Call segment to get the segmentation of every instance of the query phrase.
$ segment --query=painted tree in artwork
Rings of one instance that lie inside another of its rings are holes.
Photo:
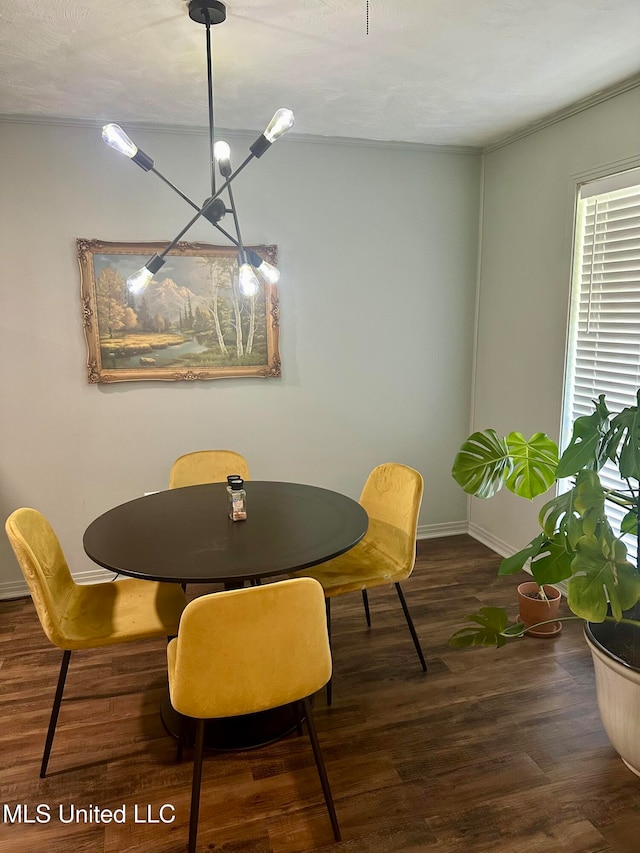
[[[130,331],[134,329],[138,326],[138,319],[135,311],[132,307],[128,306],[124,310],[124,325],[127,330]]]
[[[249,322],[246,347],[246,354],[252,354],[255,333],[256,319],[256,296],[253,295],[248,298],[249,306]]]
[[[228,350],[224,338],[220,317],[220,304],[219,293],[221,287],[231,287],[232,279],[233,260],[226,257],[199,257],[196,262],[202,266],[206,266],[211,286],[211,296],[209,306],[213,329],[215,333],[220,353],[227,354]]]
[[[237,275],[233,277],[231,285],[231,302],[233,313],[233,318],[230,322],[235,331],[236,343],[236,354],[238,359],[244,355],[244,346],[242,320],[242,310],[243,306],[241,302],[241,297],[239,292],[238,279]]]
[[[150,312],[146,296],[143,295],[140,299],[139,304],[136,305],[137,322],[137,326],[140,330],[148,332],[153,330],[153,321]]]
[[[125,282],[122,276],[112,267],[102,269],[96,280],[96,299],[99,331],[102,336],[112,337],[126,326],[128,320],[124,304]]]

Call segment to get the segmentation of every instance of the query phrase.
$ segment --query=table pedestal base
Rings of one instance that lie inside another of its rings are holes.
[[[295,703],[261,712],[234,717],[208,720],[205,727],[205,748],[220,751],[232,751],[256,748],[278,740],[298,727],[298,719]],[[179,735],[182,716],[172,707],[168,692],[161,702],[161,718],[167,732],[177,739]],[[193,745],[195,738],[195,724],[186,717],[188,745]]]

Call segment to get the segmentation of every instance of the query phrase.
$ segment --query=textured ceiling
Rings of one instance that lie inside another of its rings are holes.
[[[217,125],[230,129],[261,131],[277,107],[288,106],[296,115],[296,132],[323,136],[455,145],[486,145],[536,120],[640,73],[640,0],[368,0],[259,0],[228,0],[226,22],[212,29]],[[189,19],[184,0],[0,0],[0,114],[61,117],[203,127],[206,123],[205,28]]]

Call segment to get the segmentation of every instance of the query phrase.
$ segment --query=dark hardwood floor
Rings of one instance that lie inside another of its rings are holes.
[[[515,578],[495,578],[499,557],[466,535],[419,542],[416,570],[403,586],[430,669],[422,672],[394,590],[386,587],[370,591],[373,628],[367,629],[359,595],[344,596],[333,603],[334,705],[327,709],[323,693],[315,699],[315,717],[344,839],[335,845],[308,739],[295,734],[255,751],[207,754],[204,766],[199,851],[298,853],[305,851],[415,851],[491,853],[635,853],[640,847],[640,780],[625,767],[607,742],[597,711],[591,660],[578,622],[569,622],[555,639],[526,639],[502,649],[453,650],[446,643],[466,614],[489,602],[507,606],[515,616]],[[0,823],[0,851],[6,853],[124,853],[128,851],[171,853],[186,850],[191,771],[190,752],[177,764],[174,740],[164,732],[158,711],[166,680],[165,649],[162,640],[73,654],[47,779],[39,780],[39,765],[61,654],[44,637],[30,599],[0,602],[0,788],[2,805],[27,804],[30,820],[39,804],[51,807],[50,823]],[[59,806],[67,818],[71,807],[127,808],[125,824],[66,824],[59,822]],[[133,807],[138,806],[138,819],[156,818],[163,803],[175,807],[174,823],[135,823]]]

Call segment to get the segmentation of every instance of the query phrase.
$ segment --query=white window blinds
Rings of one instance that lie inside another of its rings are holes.
[[[594,400],[604,392],[609,410],[615,413],[626,406],[635,404],[637,390],[640,386],[640,169],[635,169],[582,185],[579,195],[574,255],[572,301],[569,334],[562,445],[566,446],[571,436],[572,424],[576,417],[592,413]],[[622,489],[627,486],[619,478],[613,466],[605,466],[600,476],[605,486]],[[613,520],[622,518],[623,512],[616,513],[610,505],[607,509]],[[631,549],[635,544],[632,538],[626,544]]]

